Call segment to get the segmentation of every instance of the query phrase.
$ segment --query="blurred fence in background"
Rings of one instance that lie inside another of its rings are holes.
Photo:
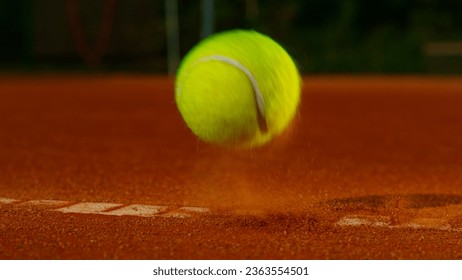
[[[462,73],[462,1],[458,0],[271,0],[264,1],[252,0],[136,0],[132,1],[114,0],[0,0],[0,71],[131,71],[167,73],[170,59],[170,67],[174,67],[172,48],[176,44],[178,56],[182,56],[207,33],[236,28],[250,28],[270,35],[287,48],[305,73]],[[169,8],[176,11],[178,20],[166,15]],[[176,41],[172,32],[176,27],[179,33]],[[173,23],[173,30],[167,27]]]

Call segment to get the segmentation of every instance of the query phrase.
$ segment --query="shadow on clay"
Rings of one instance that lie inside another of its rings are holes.
[[[446,194],[413,194],[409,195],[375,195],[359,197],[336,199],[330,200],[326,202],[327,205],[335,210],[342,210],[340,211],[349,210],[372,209],[384,208],[396,206],[401,208],[414,209],[441,207],[462,204],[462,196]]]

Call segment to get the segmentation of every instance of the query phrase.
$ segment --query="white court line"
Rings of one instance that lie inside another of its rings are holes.
[[[101,203],[87,202],[85,203],[79,203],[69,206],[57,209],[55,211],[66,213],[93,214],[97,214],[115,216],[127,216],[150,217],[184,218],[188,218],[195,214],[204,213],[211,211],[207,208],[197,207],[180,207],[178,208],[165,206],[151,205],[133,204],[124,206],[123,204],[107,203]],[[117,209],[110,210],[114,208]]]
[[[0,204],[9,204],[13,203],[18,202],[20,201],[15,199],[4,198],[0,197]]]
[[[64,213],[71,213],[92,214],[103,214],[101,213],[115,207],[122,206],[122,204],[110,203],[101,203],[85,202],[83,203],[79,203],[69,206],[61,208],[54,210],[56,211]]]
[[[393,225],[391,223],[391,217],[379,216],[364,216],[353,215],[340,218],[336,223],[337,226],[348,227],[353,227],[368,226],[370,227],[395,228],[427,229],[462,232],[462,228],[455,228],[450,225],[448,220],[444,219],[422,218],[418,218],[413,220],[408,223]]]
[[[364,226],[383,227],[390,226],[390,222],[388,217],[379,216],[377,217],[364,217],[352,216],[348,216],[340,219],[337,223],[337,225],[344,226]]]
[[[83,202],[79,203],[57,200],[36,200],[22,201],[14,199],[4,198],[0,198],[0,204],[10,204],[14,203],[20,206],[24,206],[42,208],[52,211],[64,213],[87,214],[93,214],[115,216],[157,217],[176,218],[186,218],[205,213],[210,212],[210,209],[202,207],[184,206],[147,205],[139,204],[132,204],[126,205],[118,203]]]
[[[452,229],[450,224],[449,223],[446,219],[424,218],[417,218],[403,225],[412,228],[424,228],[433,229],[450,230]]]
[[[23,206],[37,206],[49,208],[56,207],[62,207],[71,203],[67,201],[53,200],[31,200],[29,201],[23,202],[18,205]]]
[[[169,212],[171,213],[166,213],[161,215],[161,217],[172,218],[186,218],[191,216],[185,213],[177,212]]]
[[[177,218],[186,218],[190,216],[190,214],[197,213],[205,213],[209,211],[210,210],[206,208],[196,207],[181,207],[177,209],[161,215],[162,217]]]
[[[136,204],[132,204],[118,209],[107,212],[102,213],[100,214],[119,216],[134,216],[147,217],[151,217],[159,213],[160,212],[165,211],[168,207],[164,206],[144,205]]]
[[[45,208],[49,210],[63,213],[90,214],[121,216],[152,217],[175,218],[187,218],[210,212],[210,209],[202,207],[184,206],[172,206],[133,204],[126,205],[118,203],[110,203],[88,202],[70,204],[73,202],[54,200],[36,200],[22,201],[14,199],[0,197],[0,204],[13,204],[19,206],[28,206]],[[462,227],[452,227],[448,219],[430,218],[422,217],[411,220],[406,223],[398,224],[392,224],[391,217],[385,216],[348,215],[339,219],[335,224],[336,226],[347,227],[358,227],[362,226],[391,228],[427,229],[449,231],[462,232]]]
[[[182,207],[178,209],[181,211],[191,212],[202,213],[209,212],[209,209],[201,207]]]

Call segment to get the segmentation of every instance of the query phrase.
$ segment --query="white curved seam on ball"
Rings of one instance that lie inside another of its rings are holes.
[[[253,89],[255,94],[258,109],[262,117],[265,118],[264,105],[264,100],[258,85],[258,82],[249,69],[238,61],[229,57],[224,56],[220,55],[211,55],[209,56],[203,57],[198,60],[198,62],[202,62],[215,61],[223,62],[235,67],[242,71],[248,78],[251,83]],[[178,87],[178,95],[181,91],[181,84]]]

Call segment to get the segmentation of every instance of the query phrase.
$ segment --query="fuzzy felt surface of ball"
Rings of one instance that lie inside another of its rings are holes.
[[[284,131],[290,124],[296,113],[300,102],[301,88],[301,80],[299,72],[294,62],[288,53],[277,43],[269,37],[253,30],[232,30],[214,34],[203,40],[190,50],[181,63],[175,80],[175,100],[178,108],[186,124],[196,136],[206,142],[224,146],[250,148],[263,145]]]

